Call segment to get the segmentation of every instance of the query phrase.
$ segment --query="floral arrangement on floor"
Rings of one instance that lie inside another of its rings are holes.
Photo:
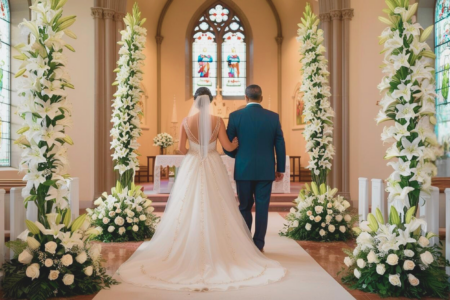
[[[356,218],[348,209],[351,203],[339,196],[335,197],[337,189],[331,190],[327,185],[327,176],[332,166],[331,162],[335,153],[332,136],[334,111],[331,107],[329,99],[331,95],[328,80],[327,61],[324,55],[326,50],[323,44],[323,30],[317,28],[320,21],[312,11],[308,2],[298,30],[298,40],[301,44],[300,49],[303,79],[300,91],[304,93],[303,98],[305,105],[304,111],[306,126],[303,134],[307,142],[306,149],[310,158],[308,167],[311,171],[313,181],[311,185],[312,191],[307,184],[305,189],[301,190],[299,196],[295,201],[295,205],[286,217],[287,223],[280,234],[298,240],[331,241],[346,240],[352,236],[351,227]]]
[[[140,187],[133,184],[131,190],[126,187],[122,189],[119,182],[118,186],[112,189],[111,195],[104,194],[93,203],[97,206],[94,210],[87,209],[88,216],[90,217],[94,226],[102,229],[102,233],[95,238],[104,242],[115,242],[140,241],[152,237],[155,231],[156,226],[159,220],[153,213],[154,209],[151,205],[152,201],[146,198],[145,194],[140,189]]]
[[[442,255],[442,247],[438,245],[430,246],[430,238],[439,238],[431,232],[422,235],[422,227],[426,224],[424,220],[413,217],[416,209],[412,206],[405,215],[399,215],[395,207],[391,207],[389,222],[386,223],[380,211],[376,211],[376,216],[368,214],[368,222],[364,222],[361,227],[354,230],[359,234],[356,241],[357,245],[353,251],[345,250],[347,256],[344,261],[348,269],[344,271],[343,282],[349,284],[350,288],[358,289],[366,292],[377,293],[383,297],[399,297],[420,298],[426,296],[443,298],[447,299],[450,291],[449,277],[446,273],[445,267],[450,265]]]
[[[336,196],[337,189],[331,189],[323,184],[318,188],[315,182],[311,182],[311,189],[307,183],[305,190],[301,190],[299,196],[295,201],[295,207],[291,208],[290,212],[286,218],[288,222],[280,233],[280,235],[289,237],[298,240],[327,241],[344,241],[352,237],[351,227],[358,218],[349,212],[350,203],[341,196]]]
[[[106,269],[101,266],[101,245],[97,243],[93,244],[90,241],[101,232],[101,228],[89,228],[90,222],[85,214],[71,222],[71,212],[69,208],[60,213],[52,213],[43,215],[48,227],[39,222],[26,221],[29,232],[25,231],[16,241],[6,243],[14,252],[14,258],[4,264],[2,268],[5,277],[2,285],[5,298],[21,299],[42,300],[52,297],[69,297],[79,295],[93,294],[104,288],[108,288],[118,282],[106,275]]]
[[[409,0],[386,0],[388,8],[383,11],[389,16],[378,18],[383,22],[389,25],[380,36],[380,44],[384,45],[385,58],[382,72],[386,74],[378,88],[385,95],[380,103],[382,107],[377,117],[377,123],[389,120],[394,120],[393,126],[385,127],[382,134],[382,141],[393,140],[393,145],[387,150],[386,159],[397,158],[397,161],[387,163],[395,169],[386,182],[391,205],[389,219],[386,224],[381,212],[377,209],[376,216],[369,214],[368,221],[363,222],[354,230],[358,235],[355,251],[345,251],[348,255],[344,262],[349,267],[344,271],[343,282],[355,289],[376,293],[383,297],[402,297],[419,298],[426,296],[448,298],[450,290],[449,276],[445,273],[445,267],[450,265],[442,255],[442,248],[438,245],[430,246],[429,239],[436,235],[422,232],[426,226],[426,222],[416,217],[420,191],[429,192],[432,178],[436,173],[435,159],[439,150],[433,126],[436,122],[435,109],[434,61],[435,56],[425,41],[432,31],[433,25],[423,31],[421,26],[411,20],[417,9],[418,4],[409,5]]]
[[[305,117],[306,126],[303,134],[307,142],[306,149],[310,157],[309,164],[307,168],[311,170],[312,179],[319,186],[326,183],[327,175],[331,168],[331,162],[335,153],[332,137],[333,133],[333,122],[334,112],[330,104],[329,97],[331,96],[328,81],[327,61],[324,55],[326,50],[323,44],[323,30],[317,28],[320,21],[312,11],[309,3],[307,3],[302,21],[299,25],[297,40],[301,43],[300,49],[303,79],[300,91],[304,93],[303,100],[305,105],[303,113]]]
[[[70,182],[70,177],[67,173],[68,162],[66,144],[74,144],[65,131],[71,123],[71,107],[66,97],[66,88],[74,88],[65,67],[67,59],[63,52],[64,47],[74,52],[72,47],[63,40],[64,35],[75,38],[75,34],[68,29],[76,20],[75,16],[62,17],[65,0],[35,0],[30,8],[34,12],[31,21],[24,20],[19,26],[24,34],[30,34],[29,43],[15,46],[20,54],[13,57],[24,62],[15,77],[23,77],[18,89],[23,101],[17,108],[18,115],[24,119],[23,126],[17,131],[20,136],[16,142],[22,149],[21,171],[25,171],[24,181],[28,182],[22,193],[26,207],[30,201],[37,205],[37,222],[25,221],[29,230],[22,233],[19,239],[8,243],[16,256],[1,266],[4,273],[3,292],[5,297],[19,299],[26,298],[36,300],[56,296],[71,296],[96,293],[101,289],[116,283],[100,265],[100,247],[89,242],[99,231],[95,229],[87,230],[86,215],[82,215],[72,222],[68,201]]]
[[[162,148],[160,149],[162,150],[171,146],[175,143],[174,142],[173,138],[170,134],[166,133],[159,133],[158,135],[154,137],[153,142],[154,142],[153,146],[158,147]]]
[[[439,146],[433,129],[436,123],[435,110],[435,100],[438,96],[435,91],[434,62],[435,55],[425,41],[432,31],[433,25],[423,30],[419,23],[414,23],[410,20],[417,10],[417,4],[408,5],[409,1],[401,1],[402,5],[398,5],[398,0],[387,0],[389,7],[385,11],[389,18],[380,17],[381,21],[389,25],[382,33],[380,37],[380,44],[384,45],[383,52],[385,56],[382,68],[385,75],[378,87],[384,98],[379,103],[381,108],[376,119],[378,123],[390,120],[394,121],[391,126],[384,127],[382,135],[383,142],[393,142],[392,146],[387,151],[385,159],[397,158],[397,161],[387,163],[395,170],[387,180],[387,190],[389,194],[389,201],[402,213],[409,207],[418,207],[420,191],[429,193],[431,186],[431,177],[436,175],[437,171],[434,161],[439,153]]]
[[[95,239],[105,242],[141,241],[152,237],[159,218],[152,213],[154,209],[151,205],[151,202],[141,190],[141,186],[134,186],[134,179],[135,173],[139,166],[136,151],[139,146],[137,140],[141,133],[139,114],[142,115],[142,110],[138,103],[142,92],[140,85],[142,78],[141,66],[145,57],[142,53],[146,39],[146,29],[142,27],[145,21],[141,16],[137,3],[134,3],[132,14],[127,14],[124,20],[127,27],[121,31],[122,39],[118,44],[122,45],[119,52],[120,56],[117,70],[118,74],[114,85],[118,85],[118,90],[115,95],[114,108],[112,121],[114,125],[111,131],[112,142],[110,147],[115,149],[113,158],[116,164],[115,168],[119,173],[119,178],[115,187],[111,188],[111,195],[104,193],[94,203],[97,208],[87,210],[91,220],[92,226],[104,229]]]

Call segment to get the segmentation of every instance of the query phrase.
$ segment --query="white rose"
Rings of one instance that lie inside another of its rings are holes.
[[[329,225],[328,228],[328,229],[332,234],[335,230],[335,226],[333,225]]]
[[[395,254],[389,254],[386,261],[388,264],[394,266],[392,265],[397,265],[398,263],[398,259],[399,259],[397,255]]]
[[[389,281],[392,285],[397,286],[401,286],[400,276],[397,274],[395,275],[389,275]]]
[[[127,213],[127,216],[131,218],[134,217],[135,213],[133,211],[129,210]]]
[[[330,201],[327,205],[327,208],[332,208],[332,204]]]
[[[347,223],[351,221],[351,216],[348,214],[347,213],[344,217],[344,219]]]
[[[325,227],[326,225],[326,223],[322,222],[321,225],[321,227]]]
[[[308,231],[310,231],[312,227],[313,226],[309,223],[308,222],[305,226],[305,229]]]
[[[61,261],[62,264],[67,267],[68,266],[70,266],[73,262],[73,257],[69,254],[65,254],[67,255],[62,256]]]
[[[136,216],[133,221],[135,223],[139,222],[139,220]]]
[[[418,241],[419,245],[424,248],[428,246],[429,246],[430,242],[429,241],[426,237],[422,236],[421,236]]]
[[[312,222],[314,220],[314,216],[310,215],[312,216],[309,217]]]
[[[361,273],[356,267],[354,270],[354,275],[358,280],[361,276]]]
[[[115,216],[115,212],[113,211],[111,211],[107,214],[111,217],[114,217]]]
[[[112,233],[115,229],[115,227],[113,226],[109,226],[108,228],[108,232]]]
[[[87,259],[87,255],[85,251],[82,251],[81,253],[77,255],[76,260],[77,262],[81,264],[85,263],[85,262]]]
[[[343,218],[342,215],[338,215],[336,216],[335,217],[335,218],[337,222],[341,222]]]
[[[40,247],[40,243],[33,237],[27,237],[27,242],[28,246],[31,250],[35,250]]]
[[[91,217],[93,221],[97,220],[97,215],[95,214],[94,213]]]
[[[321,229],[319,232],[319,233],[322,237],[326,234],[325,230]]]
[[[98,217],[98,219],[103,219],[104,215],[103,217],[103,214],[99,214]]]
[[[39,264],[35,263],[30,265],[29,265],[26,270],[26,276],[32,279],[33,280],[39,277],[40,273],[39,268],[40,270],[40,268]]]
[[[144,209],[140,206],[137,206],[136,208],[137,212],[140,212]]]
[[[295,220],[292,225],[292,227],[296,227],[295,228],[299,226],[299,221],[297,220]],[[141,216],[143,216],[142,214]]]
[[[119,234],[122,235],[123,235],[123,232],[124,234],[126,230],[125,227],[120,227],[118,231]]]
[[[129,217],[126,218],[126,219],[128,223],[132,223],[133,221],[133,219]]]
[[[371,250],[368,255],[367,257],[368,263],[378,263],[379,261],[377,256],[373,250]]]
[[[137,225],[134,225],[132,228],[133,231],[136,232],[140,229],[139,228]]]
[[[104,217],[102,221],[103,221],[104,224],[108,224],[110,221],[110,219],[106,217]]]
[[[354,260],[347,256],[346,258],[345,256],[344,263],[347,267],[353,266],[352,265],[354,264]]]
[[[316,216],[314,219],[316,223],[317,221],[317,223],[321,221],[322,218],[320,216]]]
[[[51,241],[45,244],[45,251],[49,253],[54,254],[56,253],[57,245],[55,242]]]
[[[386,269],[384,264],[377,264],[376,268],[376,272],[380,275],[383,275],[385,273]]]
[[[413,270],[415,266],[415,263],[413,261],[409,260],[405,260],[403,265],[403,269],[407,271],[409,270]]]
[[[327,215],[325,218],[327,224],[331,222],[332,218],[332,216],[331,215]]]
[[[315,211],[318,215],[319,214],[323,212],[323,206],[315,206]]]
[[[154,207],[149,207],[146,209],[146,213],[150,214],[151,213],[154,211]]]
[[[404,255],[408,257],[413,257],[414,256],[414,252],[411,250],[404,250]]]
[[[427,252],[421,254],[420,257],[422,261],[425,265],[429,265],[429,264],[433,263],[434,259],[432,254],[428,251],[425,251]]]
[[[33,256],[31,252],[29,250],[25,249],[20,253],[18,257],[18,261],[23,264],[30,264],[33,258]]]
[[[342,225],[339,227],[339,230],[343,233],[347,232],[346,231],[346,227]]]
[[[74,281],[74,275],[72,274],[65,274],[63,278],[63,283],[66,285],[72,285]]]
[[[48,277],[50,281],[51,280],[56,280],[59,276],[59,274],[60,272],[56,270],[51,270]]]
[[[147,219],[145,215],[140,215],[139,218],[140,221],[145,221]],[[299,227],[297,226],[299,225],[295,226],[295,227]]]
[[[84,269],[84,274],[88,276],[91,276],[93,273],[93,266],[89,266]]]
[[[121,217],[116,217],[114,222],[115,222],[116,225],[120,226],[124,225],[124,221],[125,222],[123,218]]]
[[[47,258],[44,263],[44,264],[47,268],[51,268],[49,267],[53,266],[53,260],[48,258]]]
[[[357,260],[357,264],[359,268],[363,269],[366,265],[366,262],[362,259],[361,258]]]
[[[419,285],[420,282],[418,278],[417,278],[413,275],[412,274],[408,274],[408,279],[409,283],[413,286],[415,286]]]
[[[333,214],[333,210],[329,210],[331,209],[327,210],[327,214],[329,214],[329,215]]]
[[[121,213],[123,211],[119,208],[117,208],[115,212],[117,213]]]

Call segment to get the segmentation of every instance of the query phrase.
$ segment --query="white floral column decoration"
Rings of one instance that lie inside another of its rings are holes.
[[[324,56],[325,48],[322,44],[324,39],[322,30],[318,28],[320,21],[312,11],[308,2],[298,30],[298,40],[301,44],[300,50],[303,78],[300,91],[304,93],[303,98],[305,105],[304,113],[307,124],[303,134],[307,143],[306,148],[310,158],[308,167],[311,171],[312,177],[311,189],[307,183],[305,189],[301,190],[298,198],[294,201],[295,205],[286,217],[287,223],[279,234],[298,240],[331,241],[348,240],[352,235],[350,229],[357,218],[349,211],[350,203],[342,197],[336,195],[338,191],[327,186],[327,176],[332,166],[331,162],[335,153],[332,137],[333,133],[333,120],[334,112],[330,105],[329,97],[331,96],[328,80],[327,61]]]
[[[142,78],[141,68],[145,57],[142,52],[146,41],[146,29],[142,27],[145,21],[141,16],[137,3],[134,3],[132,14],[127,14],[124,20],[127,29],[121,31],[122,39],[119,43],[121,47],[119,51],[120,57],[118,63],[116,83],[112,84],[118,86],[113,105],[114,110],[112,117],[113,127],[111,131],[112,142],[110,147],[114,149],[113,158],[115,162],[115,169],[118,170],[119,176],[116,187],[112,188],[111,195],[105,193],[93,203],[97,206],[94,210],[87,210],[93,225],[104,229],[97,239],[106,242],[118,242],[142,240],[153,236],[158,219],[153,213],[154,209],[151,205],[152,201],[147,199],[140,186],[134,185],[134,174],[139,168],[139,164],[136,151],[139,146],[137,140],[141,135],[140,121],[139,116],[144,115],[139,104],[142,91],[140,85]]]
[[[397,158],[395,162],[387,163],[393,167],[394,171],[388,179],[389,200],[391,204],[389,219],[386,223],[380,209],[368,215],[367,221],[361,222],[360,227],[353,230],[357,234],[356,249],[343,251],[348,255],[344,261],[348,269],[344,270],[343,282],[355,289],[378,294],[383,297],[406,297],[413,298],[430,297],[449,298],[450,284],[445,269],[449,264],[442,255],[442,249],[439,243],[431,247],[429,239],[438,237],[434,233],[425,232],[426,222],[415,217],[419,203],[420,191],[429,192],[431,178],[436,172],[434,164],[437,143],[433,128],[435,121],[435,93],[433,60],[435,56],[425,41],[432,31],[432,26],[424,30],[419,24],[411,20],[417,9],[418,4],[409,5],[409,0],[386,0],[388,7],[384,11],[388,16],[378,18],[388,26],[380,37],[380,42],[384,47],[384,62],[382,69],[385,75],[379,88],[383,95],[380,111],[377,118],[378,123],[389,120],[394,121],[391,126],[385,126],[381,140],[393,142],[386,155],[386,159]]]
[[[66,36],[76,38],[75,34],[68,29],[76,20],[75,16],[63,17],[63,7],[67,0],[35,0],[30,8],[34,12],[31,21],[24,20],[19,26],[23,33],[30,36],[28,45],[20,44],[15,47],[20,53],[13,57],[23,62],[15,77],[22,77],[18,90],[19,95],[23,99],[17,110],[19,116],[23,118],[23,126],[18,131],[20,136],[16,143],[23,149],[22,154],[21,169],[27,174],[23,177],[27,184],[23,191],[25,206],[30,202],[34,202],[39,210],[36,223],[26,220],[28,230],[21,234],[18,240],[9,242],[8,245],[16,255],[1,267],[5,275],[2,285],[5,298],[14,298],[45,299],[53,296],[63,297],[94,293],[117,282],[105,274],[105,269],[101,267],[100,245],[92,246],[89,241],[100,232],[96,229],[89,229],[89,221],[86,215],[81,216],[72,222],[68,199],[70,177],[67,172],[68,163],[65,146],[74,144],[66,132],[71,123],[71,106],[66,97],[66,88],[74,88],[66,68],[67,59],[63,52],[64,48],[75,51],[62,37]]]

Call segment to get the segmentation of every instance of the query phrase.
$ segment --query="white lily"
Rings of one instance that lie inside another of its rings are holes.
[[[400,151],[400,155],[405,156],[407,156],[408,160],[411,160],[413,156],[420,157],[423,152],[424,147],[422,146],[418,146],[421,141],[420,137],[418,137],[412,142],[410,142],[405,138],[402,139],[401,142],[404,149]]]

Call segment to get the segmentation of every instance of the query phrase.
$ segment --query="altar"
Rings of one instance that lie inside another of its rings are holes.
[[[153,192],[159,194],[166,193],[170,193],[171,188],[175,179],[173,177],[169,177],[169,185],[167,189],[161,189],[161,167],[170,167],[174,166],[178,169],[181,165],[185,155],[158,155],[155,160],[154,171],[154,185]],[[286,156],[286,162],[285,175],[282,181],[278,182],[273,181],[272,193],[281,194],[286,194],[290,193],[290,161],[289,156]],[[235,160],[229,156],[223,155],[221,157],[223,162],[225,166],[233,189],[236,194],[236,184],[234,180],[234,168]]]

